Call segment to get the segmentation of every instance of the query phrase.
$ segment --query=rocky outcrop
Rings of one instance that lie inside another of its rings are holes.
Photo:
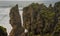
[[[11,31],[9,36],[21,36],[21,35],[24,31],[23,27],[21,25],[21,18],[19,12],[18,5],[17,5],[13,7],[12,7],[9,14],[10,18],[10,23],[12,27],[12,31]]]
[[[37,3],[35,5],[33,2],[31,5],[28,6],[28,7],[23,8],[23,23],[24,23],[24,27],[28,30],[28,33],[27,34],[28,36],[30,36],[30,35],[28,35],[28,34],[33,33],[35,36],[36,34],[40,34],[41,33],[41,28],[42,28],[43,24],[42,24],[42,20],[40,16],[40,12],[39,12],[40,11],[39,4]],[[31,35],[32,36],[32,35]]]
[[[23,20],[24,26],[27,30],[28,29],[28,31],[32,31],[31,30],[30,28],[31,28],[31,24],[33,23],[30,23],[34,20],[31,18],[33,18],[32,14],[33,10],[32,7],[27,7],[23,9]],[[29,27],[28,27],[28,26],[29,26]]]
[[[32,3],[32,4],[28,6],[23,8],[23,23],[23,27],[21,26],[21,18],[19,14],[18,5],[16,5],[16,6],[11,8],[10,13],[10,23],[13,29],[12,30],[10,34],[10,36],[60,36],[60,2],[59,2],[55,3],[54,7],[53,8],[51,3],[49,6],[50,7],[46,7],[44,4]],[[22,28],[24,27],[26,29],[29,31],[26,33],[24,33],[24,29]]]
[[[1,26],[0,27],[0,36],[8,36],[7,33],[7,32],[6,28],[5,28]]]
[[[60,28],[59,30],[60,26],[59,28],[60,24],[60,2],[59,2],[55,3],[55,4],[53,8],[51,3],[49,6],[50,7],[47,7],[43,4],[33,3],[30,5],[24,8],[23,9],[23,20],[24,26],[28,31],[27,36],[32,36],[36,35],[43,36],[55,36],[55,34],[58,36],[60,36],[59,33],[60,35]]]

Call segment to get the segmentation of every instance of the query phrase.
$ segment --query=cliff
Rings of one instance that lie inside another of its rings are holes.
[[[9,14],[10,18],[10,23],[12,27],[12,32],[11,30],[10,36],[21,36],[21,35],[24,31],[24,29],[21,25],[21,18],[19,12],[18,5],[17,5],[13,7],[12,7]]]
[[[19,14],[18,5],[17,5],[11,8],[11,10],[10,10],[10,23],[13,29],[12,30],[10,34],[10,36],[60,36],[60,2],[56,2],[52,8],[52,4],[49,5],[49,6],[47,7],[44,4],[33,3],[28,6],[23,8],[23,27],[21,26],[21,18]],[[24,33],[24,28],[28,30],[28,32],[27,33]],[[23,27],[25,27],[23,28]]]
[[[59,21],[60,23],[60,2],[56,2],[52,8],[52,4],[51,4],[47,7],[43,4],[33,3],[28,6],[23,8],[23,20],[24,26],[28,31],[27,36],[56,36],[54,35],[59,36],[60,36],[59,33],[60,35],[60,28],[59,30],[60,26],[59,28],[60,24]]]

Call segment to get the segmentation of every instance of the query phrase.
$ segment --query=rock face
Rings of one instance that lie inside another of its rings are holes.
[[[32,36],[32,35],[30,35],[30,33],[32,33],[36,35],[36,34],[40,34],[41,33],[41,29],[43,24],[42,24],[42,20],[41,21],[40,12],[37,11],[40,11],[39,4],[37,3],[36,4],[33,3],[27,7],[23,8],[23,23],[24,23],[24,27],[28,30],[27,36]],[[29,34],[29,35],[28,34]]]
[[[0,36],[7,36],[7,32],[6,28],[5,28],[1,26],[0,27]]]
[[[59,2],[55,3],[56,4],[52,7],[51,3],[49,6],[50,7],[47,7],[43,4],[33,3],[30,5],[24,8],[23,9],[23,20],[24,26],[28,31],[29,32],[25,35],[30,36],[36,36],[34,35],[39,36],[60,36],[60,28],[59,30],[60,26],[60,2]]]
[[[55,14],[55,19],[54,17],[55,23],[53,23],[57,25],[56,26],[54,32],[55,30],[54,34],[53,32],[54,36],[60,36],[60,1],[58,2],[56,2],[54,6]]]
[[[31,26],[30,26],[32,21],[34,20],[30,18],[32,18],[32,14],[33,10],[32,7],[27,7],[23,9],[23,19],[24,27],[27,29],[29,30],[27,31],[31,31],[30,27],[31,28]],[[27,9],[26,10],[26,8],[27,8]],[[28,26],[29,26],[29,27],[28,28]]]
[[[10,36],[21,36],[21,35],[24,31],[23,27],[21,25],[21,18],[19,12],[18,5],[17,5],[13,7],[12,7],[9,14],[10,16],[10,23],[12,27],[12,32],[11,30]]]
[[[60,2],[55,3],[55,5],[52,7],[52,5],[50,4],[49,7],[47,7],[44,4],[32,3],[31,5],[28,6],[23,8],[23,27],[21,26],[21,18],[19,14],[18,5],[17,5],[11,8],[11,10],[10,10],[10,23],[12,27],[13,28],[12,31],[11,31],[10,36],[60,36]],[[28,30],[28,32],[27,33],[24,33],[24,28]],[[25,27],[23,28],[23,27]]]

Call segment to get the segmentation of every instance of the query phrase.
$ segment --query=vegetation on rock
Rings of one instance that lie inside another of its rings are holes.
[[[28,32],[27,36],[36,36],[34,35],[39,36],[60,36],[60,2],[56,2],[54,6],[52,8],[52,4],[49,5],[49,7],[47,7],[43,4],[33,3],[32,4],[28,6],[23,9],[23,20],[24,26],[28,31]]]
[[[1,26],[0,27],[0,36],[7,36],[7,32],[6,28],[5,28]]]
[[[33,3],[28,6],[23,8],[23,28],[21,25],[21,18],[19,14],[18,5],[15,6],[11,8],[10,12],[9,16],[10,14],[10,24],[11,24],[13,28],[10,34],[10,36],[60,36],[60,2],[56,2],[53,7],[51,3],[47,8],[44,4]],[[26,33],[24,32],[24,28],[28,30],[28,32]]]

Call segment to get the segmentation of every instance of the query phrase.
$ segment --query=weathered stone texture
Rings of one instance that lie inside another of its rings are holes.
[[[10,36],[21,36],[21,35],[24,31],[23,27],[21,25],[21,18],[19,12],[18,5],[17,5],[13,7],[12,7],[9,14],[10,16],[10,23],[12,27],[12,32],[11,30]]]

